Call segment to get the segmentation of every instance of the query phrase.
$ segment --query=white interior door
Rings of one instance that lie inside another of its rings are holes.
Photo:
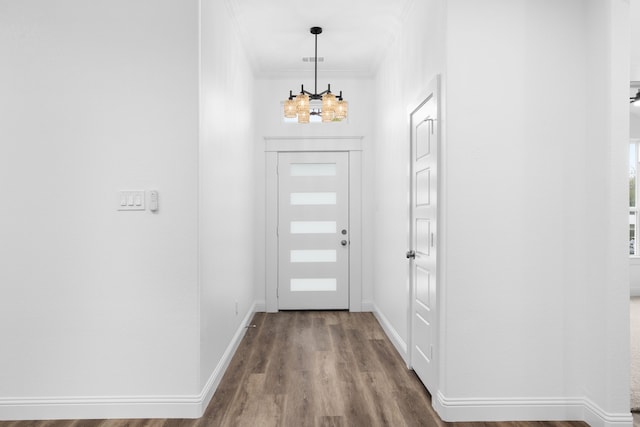
[[[433,393],[436,382],[437,333],[436,329],[437,313],[436,283],[437,279],[437,255],[438,153],[438,110],[436,89],[432,92],[425,102],[411,116],[411,186],[412,190],[411,205],[411,250],[406,254],[411,262],[411,365],[428,390]]]
[[[278,153],[278,309],[349,309],[349,152],[307,152],[303,153]]]

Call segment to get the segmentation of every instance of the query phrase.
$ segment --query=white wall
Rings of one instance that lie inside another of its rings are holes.
[[[202,1],[202,67],[201,82],[202,96],[200,154],[200,257],[201,367],[200,376],[201,386],[212,392],[211,387],[217,385],[235,345],[241,337],[237,334],[254,310],[254,255],[255,239],[254,220],[256,207],[255,192],[254,152],[255,148],[253,102],[253,75],[223,2],[216,0]]]
[[[628,80],[628,52],[625,2],[501,0],[446,2],[446,16],[438,2],[416,2],[412,16],[446,22],[446,41],[431,25],[409,25],[378,74],[377,88],[388,88],[392,102],[379,107],[375,141],[376,171],[376,210],[375,233],[386,245],[375,244],[374,301],[402,341],[406,339],[407,294],[396,291],[408,281],[407,262],[396,255],[406,248],[408,209],[408,111],[415,106],[414,95],[437,73],[444,73],[443,146],[444,216],[440,233],[444,266],[441,275],[442,304],[440,389],[433,392],[439,412],[447,420],[548,419],[583,418],[598,426],[613,422],[630,426],[628,390],[628,267],[625,242],[626,219],[624,205],[627,114],[623,101]],[[446,45],[446,61],[440,60]],[[405,111],[403,118],[392,111]]]
[[[401,351],[406,348],[408,300],[408,263],[404,255],[408,248],[409,190],[409,114],[424,98],[427,85],[438,73],[443,73],[444,63],[444,38],[446,2],[439,0],[415,1],[407,12],[402,31],[393,45],[389,48],[377,74],[375,92],[381,94],[385,102],[377,103],[374,115],[374,164],[373,185],[375,189],[373,210],[374,216],[373,293],[379,319],[394,339],[394,343]]]
[[[640,81],[640,26],[634,24],[640,20],[640,0],[630,0],[630,20],[631,25],[630,36],[631,57],[630,64],[630,81]],[[640,259],[633,258],[630,262],[630,281],[631,295],[636,296],[640,296]],[[630,138],[640,138],[640,112],[635,111],[630,116]],[[631,91],[631,96],[635,95],[637,89]],[[635,108],[631,107],[632,111]]]
[[[443,343],[446,366],[443,379],[443,395],[457,399],[560,396],[565,393],[565,376],[571,374],[563,359],[565,332],[562,326],[566,286],[568,278],[564,266],[579,254],[584,254],[579,231],[570,222],[581,214],[572,215],[571,205],[582,202],[582,186],[577,179],[583,175],[581,142],[585,137],[583,103],[578,102],[586,81],[580,67],[585,58],[584,27],[574,16],[583,13],[574,2],[554,3],[525,1],[506,2],[498,0],[479,3],[461,1],[449,2],[447,82],[447,157],[445,168],[447,207],[446,228],[446,333]]]
[[[279,79],[259,78],[255,81],[255,99],[260,100],[257,104],[255,134],[255,187],[257,192],[255,217],[256,221],[255,248],[255,292],[257,301],[265,301],[265,146],[265,138],[348,137],[363,137],[362,167],[363,181],[362,189],[363,271],[362,297],[365,310],[371,308],[372,292],[372,211],[371,207],[373,195],[372,190],[373,162],[371,157],[373,97],[372,92],[373,80],[365,78],[357,79],[326,75],[319,66],[318,75],[318,91],[325,91],[327,83],[331,84],[332,91],[336,93],[342,89],[344,97],[349,103],[349,119],[345,122],[326,124],[311,124],[283,123],[283,111],[280,102],[287,98],[290,90],[299,91],[300,84],[305,84],[306,89],[312,91],[314,79],[313,70],[310,74]]]
[[[630,81],[640,81],[640,26],[636,25],[640,17],[640,0],[629,0],[629,7],[630,11],[629,22],[631,24],[630,37],[631,48]]]
[[[629,108],[627,99],[629,88],[629,29],[626,25],[629,17],[629,2],[619,0],[606,3],[590,0],[587,7],[588,49],[588,84],[593,90],[593,101],[588,111],[587,144],[589,148],[586,172],[589,191],[598,190],[590,194],[603,201],[600,209],[593,209],[588,228],[599,231],[592,236],[600,251],[593,251],[587,261],[589,266],[587,283],[576,283],[576,289],[586,289],[585,295],[590,296],[582,307],[583,323],[574,325],[574,330],[585,334],[582,348],[577,350],[582,354],[591,347],[595,338],[602,346],[590,353],[587,362],[583,387],[588,398],[610,414],[623,414],[629,412],[629,294],[628,227],[628,169]],[[600,316],[593,316],[594,311],[601,312]],[[584,207],[591,202],[587,197]]]
[[[608,370],[609,359],[624,367],[629,345],[618,332],[606,336],[611,323],[621,334],[628,326],[628,310],[620,293],[626,268],[620,264],[623,254],[621,196],[625,183],[619,176],[624,167],[620,134],[614,133],[612,121],[621,119],[612,108],[612,95],[618,94],[626,78],[620,53],[612,48],[614,41],[623,49],[627,41],[614,38],[616,25],[624,30],[616,11],[622,2],[515,2],[496,1],[473,8],[471,1],[450,2],[448,37],[447,135],[448,159],[447,277],[446,395],[463,399],[481,396],[587,396],[605,412],[624,413],[626,377]],[[603,347],[590,348],[594,336]],[[481,354],[470,362],[468,354]],[[588,100],[585,96],[584,87],[590,87]],[[617,348],[615,356],[606,349]],[[615,346],[603,345],[615,339]],[[609,77],[620,78],[613,84]]]
[[[36,1],[5,1],[0,3],[0,117],[0,341],[0,419],[135,417],[197,417],[206,404],[242,331],[242,322],[253,308],[253,135],[250,97],[253,78],[220,1],[201,2],[175,0],[87,2],[78,0]],[[158,189],[161,209],[157,212],[116,212],[117,190]]]
[[[0,419],[23,414],[34,417],[43,413],[56,417],[66,404],[73,406],[66,416],[84,416],[84,412],[70,402],[113,397],[125,406],[132,397],[172,397],[198,394],[197,239],[197,158],[198,152],[197,3],[165,0],[91,2],[63,0],[54,3],[46,1],[5,1],[0,4],[0,93],[0,213],[0,338]],[[160,212],[116,212],[116,192],[121,189],[158,189]],[[45,397],[59,404],[42,410],[40,404]],[[102,407],[91,416],[107,416],[110,410]],[[28,407],[10,407],[14,401],[24,402]]]

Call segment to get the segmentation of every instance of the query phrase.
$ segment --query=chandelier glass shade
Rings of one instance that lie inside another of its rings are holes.
[[[348,103],[342,98],[342,90],[337,97],[332,92],[329,84],[326,90],[320,93],[317,92],[317,36],[322,33],[322,27],[313,27],[309,30],[315,37],[315,55],[314,59],[315,67],[315,86],[314,93],[309,92],[304,89],[304,85],[301,85],[301,92],[295,97],[290,90],[289,97],[284,102],[284,117],[292,119],[297,117],[298,123],[310,123],[310,116],[321,116],[321,121],[325,123],[341,121],[347,117],[348,113]],[[321,105],[316,105],[317,101],[321,101]]]

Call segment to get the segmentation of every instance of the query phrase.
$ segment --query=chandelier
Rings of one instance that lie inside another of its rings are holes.
[[[328,84],[328,89],[320,93],[317,92],[317,69],[318,65],[317,44],[317,35],[322,33],[322,27],[312,27],[309,32],[315,36],[315,55],[313,59],[315,63],[315,83],[314,94],[304,90],[304,85],[301,85],[301,92],[295,97],[290,90],[289,98],[284,101],[284,118],[297,118],[298,123],[309,123],[311,115],[321,116],[322,122],[335,122],[340,121],[347,117],[348,109],[348,102],[343,99],[341,90],[337,97],[331,91],[330,84]],[[321,99],[321,107],[319,104]]]

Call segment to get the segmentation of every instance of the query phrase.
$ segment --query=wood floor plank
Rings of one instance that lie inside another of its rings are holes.
[[[169,419],[164,421],[164,422],[161,427],[193,427],[197,424],[197,420],[191,419]]]
[[[361,372],[377,371],[381,369],[381,368],[375,355],[372,350],[370,340],[364,337],[359,329],[348,329],[346,332],[347,339],[351,350],[355,357],[356,368]]]
[[[366,339],[385,339],[386,335],[371,312],[362,312],[358,313],[351,313],[352,323],[355,329],[359,331],[362,337]]]
[[[370,345],[378,360],[380,365],[388,378],[397,379],[390,384],[396,391],[400,391],[407,387],[409,387],[419,394],[424,394],[426,390],[413,371],[408,370],[405,363],[395,349],[388,340],[381,340],[375,339],[370,341]],[[430,402],[430,398],[427,391],[427,395]]]
[[[311,427],[315,426],[315,414],[313,413],[314,403],[314,396],[312,380],[308,371],[294,371],[291,376],[290,390],[287,390],[285,408],[284,421],[283,426],[290,426]]]
[[[261,416],[260,409],[258,404],[259,398],[263,393],[266,374],[258,374],[251,373],[245,379],[229,409],[222,423],[224,425],[243,427],[252,427],[261,424]]]
[[[330,351],[333,349],[329,330],[324,316],[318,315],[312,317],[311,334],[312,339],[313,343],[313,347],[315,351],[323,351],[321,352]]]
[[[346,425],[343,417],[339,416],[323,416],[318,418],[316,423],[316,427],[346,427]]]
[[[317,351],[314,354],[314,360],[312,374],[314,398],[314,413],[317,418],[325,417],[342,416],[344,413],[343,397],[340,388],[336,363],[335,352]]]
[[[276,344],[277,333],[279,328],[279,324],[270,320],[266,322],[267,318],[273,316],[273,314],[261,313],[262,315],[259,319],[252,321],[251,324],[256,324],[256,329],[260,332],[256,336],[252,345],[255,349],[259,347],[260,351],[255,352],[255,358],[252,364],[252,373],[262,373],[266,372],[266,367],[269,362],[272,353]]]
[[[344,363],[339,363],[337,372],[341,382],[342,395],[344,399],[345,415],[345,422],[350,426],[360,426],[364,427],[374,425],[372,416],[371,415],[372,409],[368,406],[362,382],[356,369],[351,365]]]
[[[252,374],[245,378],[243,387],[240,388],[239,393],[232,404],[232,408],[237,408],[237,412],[230,408],[226,420],[228,425],[237,426],[251,426],[258,425],[257,418],[260,418],[259,398],[263,393],[266,378],[266,374]]]
[[[108,420],[105,420],[101,423],[100,423],[99,427],[165,427],[165,425],[168,420],[160,419],[137,419],[133,420],[119,419],[112,419]]]
[[[349,363],[351,353],[346,351],[349,347],[348,340],[343,324],[330,324],[329,327],[329,331],[332,343],[332,347],[335,349],[336,357],[336,363]]]
[[[381,425],[396,426],[401,427],[407,425],[399,407],[396,401],[396,397],[392,387],[390,387],[390,381],[383,372],[362,372],[360,375],[362,379],[363,385],[371,401],[370,408],[373,408],[375,416],[374,420]]]
[[[285,403],[286,395],[276,395],[262,394],[262,396],[257,397],[256,401],[257,403],[257,409],[255,418],[258,422],[253,425],[258,425],[266,427],[275,427],[284,425],[283,415],[285,412]]]
[[[290,345],[291,356],[287,368],[291,370],[306,371],[310,371],[312,361],[310,357],[311,353],[315,348],[315,339],[312,328],[312,312],[296,312],[294,322],[292,322],[293,327]]]
[[[288,379],[291,373],[294,359],[294,355],[290,350],[296,346],[294,332],[293,328],[287,326],[291,324],[295,324],[296,319],[294,313],[286,313],[282,316],[278,316],[274,315],[271,319],[277,325],[276,329],[276,333],[273,339],[274,341],[265,370],[266,376],[265,384],[263,389],[264,393],[271,394],[285,394],[288,387]]]

